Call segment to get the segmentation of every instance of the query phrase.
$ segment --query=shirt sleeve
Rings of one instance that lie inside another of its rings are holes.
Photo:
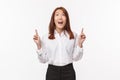
[[[46,63],[48,60],[48,56],[46,46],[46,42],[45,44],[46,41],[45,36],[42,36],[41,41],[41,49],[39,51],[37,48],[36,53],[38,54],[38,58],[41,63]]]
[[[83,55],[83,48],[80,48],[79,44],[78,46],[78,41],[79,37],[75,32],[74,38],[75,36],[75,40],[73,52],[73,61],[77,61],[81,59]]]

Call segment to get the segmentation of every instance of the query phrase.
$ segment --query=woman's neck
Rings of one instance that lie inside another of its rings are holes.
[[[57,31],[60,36],[61,34],[64,30],[62,29],[57,29],[56,27],[56,31]]]
[[[61,33],[65,30],[61,29],[57,29],[56,27],[56,31],[61,35]]]

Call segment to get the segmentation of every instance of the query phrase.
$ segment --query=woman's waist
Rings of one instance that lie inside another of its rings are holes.
[[[48,64],[56,66],[65,66],[71,63],[73,63],[73,60],[71,59],[61,59],[63,60],[55,59],[54,60],[50,59],[48,62]]]
[[[71,63],[64,65],[62,65],[58,66],[60,65],[48,64],[49,69],[50,68],[55,69],[66,69],[73,68],[73,63]]]

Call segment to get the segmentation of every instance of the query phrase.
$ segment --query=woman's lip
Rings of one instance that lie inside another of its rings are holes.
[[[58,22],[58,24],[63,24],[63,22]]]

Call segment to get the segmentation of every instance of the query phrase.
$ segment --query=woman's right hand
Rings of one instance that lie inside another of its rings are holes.
[[[34,34],[33,39],[36,44],[38,49],[41,49],[41,43],[40,38],[38,34],[37,29],[35,29],[35,36]]]

